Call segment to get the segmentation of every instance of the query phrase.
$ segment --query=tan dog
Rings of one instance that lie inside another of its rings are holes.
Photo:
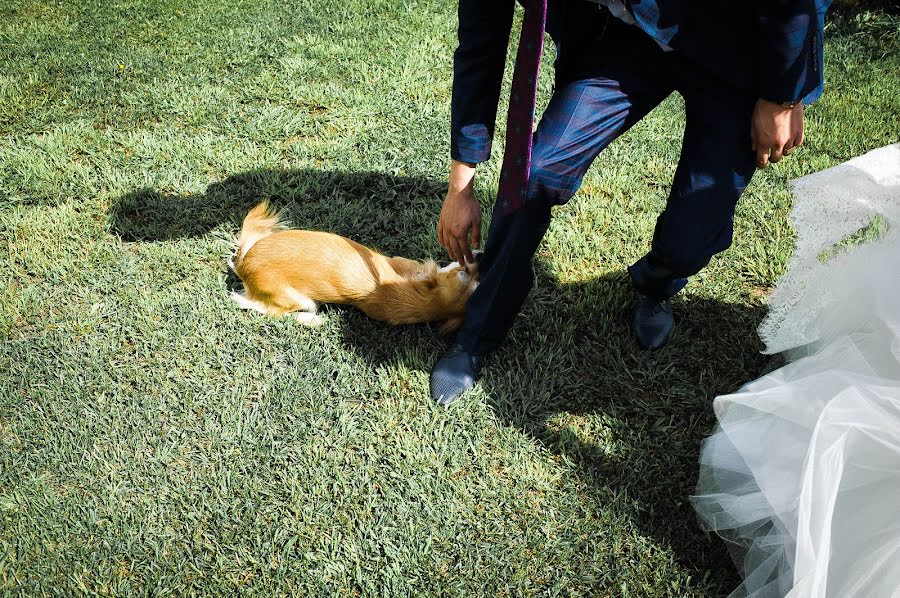
[[[244,293],[232,293],[232,298],[240,307],[278,316],[293,312],[299,322],[309,325],[318,325],[323,321],[316,313],[318,303],[351,304],[373,318],[394,324],[442,322],[441,332],[453,332],[463,323],[466,301],[478,285],[476,265],[465,267],[455,262],[441,269],[432,261],[419,262],[399,257],[389,258],[353,241],[332,233],[289,229],[265,201],[252,209],[245,218],[237,242],[237,253],[231,267],[244,283]]]

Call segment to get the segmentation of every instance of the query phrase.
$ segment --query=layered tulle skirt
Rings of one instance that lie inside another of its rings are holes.
[[[759,331],[770,353],[783,353],[788,364],[748,384],[733,394],[716,398],[714,406],[719,426],[703,445],[697,495],[691,498],[704,527],[725,539],[745,579],[733,596],[900,597],[900,145],[879,149],[834,168],[800,179],[794,185],[796,200],[791,218],[797,235],[797,249],[770,302],[770,314]]]

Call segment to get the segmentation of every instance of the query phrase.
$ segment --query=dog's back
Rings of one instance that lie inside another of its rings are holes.
[[[333,233],[302,230],[283,230],[265,235],[257,241],[236,264],[236,270],[251,295],[273,295],[288,286],[318,302],[335,303],[351,303],[369,296],[381,282],[392,277],[393,271],[385,267],[385,258],[357,243]]]

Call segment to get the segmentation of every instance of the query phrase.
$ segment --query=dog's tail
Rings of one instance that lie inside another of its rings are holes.
[[[250,210],[244,220],[237,241],[237,250],[232,269],[237,267],[253,245],[260,240],[280,230],[287,228],[286,222],[281,217],[277,211],[269,206],[268,201],[265,200]]]

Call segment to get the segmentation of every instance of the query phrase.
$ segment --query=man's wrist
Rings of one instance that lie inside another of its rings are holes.
[[[477,165],[477,163],[462,161],[464,160],[451,159],[451,167],[452,169],[455,165],[459,165],[456,167],[464,167],[468,168],[475,169]]]
[[[792,109],[799,105],[803,103],[802,99],[794,100],[783,101],[779,100],[773,100],[765,98],[760,98],[760,100],[772,105],[788,110]]]
[[[464,162],[457,160],[451,160],[451,166],[448,184],[450,193],[456,194],[468,191],[471,192],[473,187],[476,168],[476,164]]]

